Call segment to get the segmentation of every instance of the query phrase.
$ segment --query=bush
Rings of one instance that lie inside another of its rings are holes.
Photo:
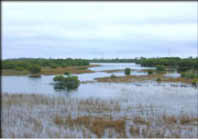
[[[58,75],[54,77],[53,80],[56,81],[64,81],[65,77],[61,75]]]
[[[191,72],[182,72],[181,75],[181,77],[185,78],[190,79],[198,78],[198,75],[195,74]]]
[[[56,75],[53,79],[55,82],[56,80],[55,89],[65,89],[69,90],[76,89],[79,87],[80,83],[80,82],[77,76],[69,76],[65,77],[61,75],[57,76]]]
[[[161,65],[157,65],[156,68],[157,71],[165,71],[165,67]]]
[[[16,67],[15,69],[18,71],[23,71],[26,70],[22,67]]]
[[[66,72],[63,74],[69,76],[71,74],[68,72]]]
[[[197,86],[198,84],[198,79],[194,79],[193,81],[192,79],[192,84],[193,86]]]
[[[161,79],[159,78],[156,79],[157,82],[161,82]]]
[[[112,78],[116,78],[116,75],[113,74],[109,77]]]
[[[154,71],[150,70],[148,72],[149,75],[153,74],[153,72]]]
[[[124,72],[125,72],[125,75],[130,75],[131,71],[131,69],[130,68],[126,68]]]
[[[30,73],[35,74],[40,73],[41,69],[42,68],[38,65],[32,65],[32,67],[31,65],[29,69]]]

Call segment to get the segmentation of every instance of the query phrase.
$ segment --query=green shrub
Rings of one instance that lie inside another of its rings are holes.
[[[161,82],[161,78],[157,78],[156,80],[157,82]]]
[[[197,86],[198,84],[198,79],[193,79],[192,81],[192,85],[195,86]]]
[[[23,71],[26,70],[22,67],[16,67],[15,69],[18,71]]]
[[[198,78],[198,75],[194,74],[196,73],[190,72],[182,72],[181,75],[181,77],[185,78],[190,79]]]
[[[156,70],[160,72],[161,71],[165,71],[165,67],[161,65],[157,65],[156,68]]]
[[[64,81],[65,77],[62,75],[58,75],[54,77],[53,80],[56,81]]]
[[[58,66],[54,65],[49,66],[54,69],[57,68],[57,67]]]
[[[131,69],[130,68],[126,68],[124,72],[125,72],[125,75],[130,75],[131,71]]]
[[[153,74],[153,72],[154,71],[150,70],[148,72],[149,75]]]
[[[65,89],[69,90],[76,89],[79,87],[80,83],[80,82],[77,76],[69,76],[65,77],[61,75],[57,76],[56,76],[52,79],[55,81],[56,81],[54,88],[57,89]]]
[[[69,76],[71,74],[68,72],[66,72],[63,74]]]
[[[116,75],[113,74],[109,77],[112,78],[116,78]]]
[[[40,73],[41,69],[42,68],[38,65],[32,65],[32,67],[31,65],[29,69],[30,73],[35,74]]]

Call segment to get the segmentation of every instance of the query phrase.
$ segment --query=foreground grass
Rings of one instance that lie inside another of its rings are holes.
[[[197,127],[198,123],[198,115],[187,114],[171,115],[168,113],[160,113],[152,107],[141,106],[131,106],[129,105],[124,107],[118,102],[114,100],[108,100],[89,98],[91,99],[83,99],[60,97],[51,96],[51,97],[36,95],[31,95],[3,94],[2,111],[2,121],[3,137],[43,137],[53,137],[57,138],[62,137],[85,137],[83,138],[92,137],[188,137],[198,137],[198,131]]]
[[[75,66],[61,67],[53,68],[47,67],[43,67],[41,70],[41,74],[45,75],[49,75],[64,74],[66,72],[72,73],[74,74],[89,73],[95,72],[88,69],[90,67],[94,67],[99,65],[90,65],[88,66]],[[26,75],[30,74],[29,72],[25,70],[21,71],[13,70],[2,70],[2,75]]]

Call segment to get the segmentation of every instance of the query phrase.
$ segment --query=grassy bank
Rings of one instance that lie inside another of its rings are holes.
[[[191,84],[193,81],[193,79],[189,79],[181,77],[175,78],[168,77],[164,77],[164,73],[159,73],[157,74],[148,75],[136,76],[131,76],[133,75],[125,76],[115,76],[113,79],[111,76],[109,77],[95,78],[95,80],[97,80],[99,82],[118,82],[116,83],[125,82],[131,82],[142,81],[151,80],[156,81],[160,79],[160,82],[179,82]]]
[[[68,72],[74,74],[89,73],[95,72],[88,69],[90,67],[94,67],[99,65],[90,65],[86,66],[74,66],[62,67],[58,67],[54,68],[46,67],[41,68],[41,70],[40,74],[46,75],[50,75],[63,74],[66,72]],[[2,75],[26,75],[30,74],[30,72],[26,70],[20,71],[9,69],[3,69],[2,71]]]
[[[62,137],[87,137],[157,137],[198,137],[197,127],[198,121],[197,115],[187,114],[171,115],[168,113],[164,113],[155,111],[155,107],[138,105],[134,106],[130,105],[124,107],[118,102],[114,100],[91,99],[83,99],[59,97],[50,97],[38,95],[19,95],[3,94],[2,111],[2,125],[3,137],[26,137],[24,138],[33,137],[53,137],[57,138]]]

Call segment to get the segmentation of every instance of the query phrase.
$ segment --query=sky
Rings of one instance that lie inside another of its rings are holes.
[[[90,58],[121,58],[150,57],[178,56],[181,57],[197,56],[197,44],[198,46],[197,35],[198,30],[197,23],[198,2],[2,2],[2,59],[13,58],[29,57],[34,58]]]

